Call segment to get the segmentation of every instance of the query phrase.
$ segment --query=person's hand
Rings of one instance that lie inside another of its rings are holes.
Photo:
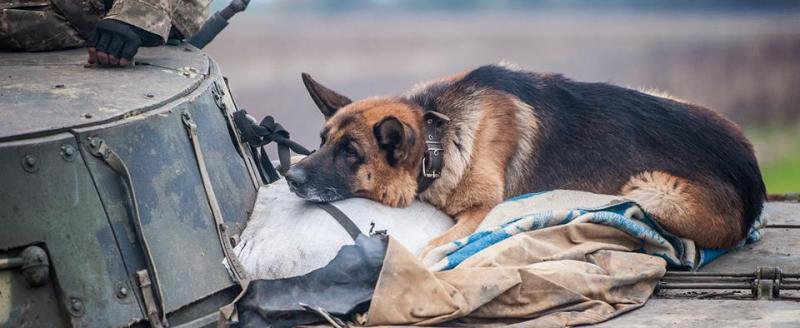
[[[88,43],[88,52],[89,56],[88,61],[91,64],[95,64],[113,66],[127,66],[131,64],[140,46],[149,46],[160,45],[163,41],[161,37],[124,22],[112,19],[103,19],[98,22],[96,26],[95,31]]]

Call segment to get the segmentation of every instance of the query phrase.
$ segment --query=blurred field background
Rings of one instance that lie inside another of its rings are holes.
[[[589,0],[536,1],[490,0],[252,0],[249,10],[233,19],[230,26],[207,49],[229,77],[237,103],[259,119],[271,114],[293,134],[292,138],[314,149],[319,143],[318,131],[324,121],[301,84],[300,72],[307,72],[326,85],[354,99],[375,95],[403,93],[417,82],[466,70],[505,59],[533,71],[556,72],[581,81],[604,81],[623,86],[661,90],[676,97],[717,110],[743,127],[754,145],[770,193],[800,192],[800,1],[700,0],[696,1],[636,0],[595,1]],[[216,10],[226,2],[218,0],[213,5]]]

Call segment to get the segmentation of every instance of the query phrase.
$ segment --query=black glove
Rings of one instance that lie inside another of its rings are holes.
[[[93,64],[98,63],[102,65],[122,66],[126,66],[132,61],[140,46],[157,46],[163,44],[163,40],[160,36],[146,31],[142,29],[124,22],[112,19],[103,19],[98,22],[93,35],[88,42],[89,52],[89,63]]]

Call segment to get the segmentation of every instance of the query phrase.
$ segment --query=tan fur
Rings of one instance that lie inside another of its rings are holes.
[[[540,137],[540,125],[539,120],[535,115],[535,111],[532,107],[515,97],[510,96],[516,108],[515,113],[517,135],[519,135],[516,148],[513,152],[506,170],[506,182],[505,187],[506,194],[520,194],[526,192],[523,185],[511,183],[509,182],[519,181],[522,177],[532,175],[533,167],[528,164],[536,158],[536,151],[537,143]]]
[[[431,80],[421,81],[415,84],[406,94],[407,96],[416,94],[422,92],[431,86],[438,83],[445,82],[451,82],[459,80],[465,76],[471,71],[464,71],[457,74],[452,75],[437,79]]]
[[[467,137],[460,140],[464,146],[464,151],[460,152],[454,149],[451,138],[459,137],[454,135],[447,136],[442,140],[450,150],[445,149],[446,165],[441,176],[421,197],[457,219],[457,225],[441,236],[431,241],[428,247],[434,247],[469,235],[478,226],[490,209],[501,202],[504,195],[506,167],[519,140],[516,122],[517,112],[520,108],[515,100],[507,94],[499,92],[484,92],[481,96],[474,113],[481,113],[480,117],[474,117],[468,125],[460,127]]]
[[[474,232],[486,216],[491,209],[483,206],[472,209],[469,209],[460,213],[458,218],[456,224],[443,234],[429,241],[428,244],[419,254],[423,256],[436,247],[458,239],[464,238]]]
[[[505,59],[501,59],[496,65],[502,67],[503,67],[509,70],[516,71],[522,71],[523,69],[521,66],[514,62]]]
[[[480,90],[475,92],[470,99],[453,98],[454,105],[464,107],[467,118],[458,122],[458,129],[448,128],[442,138],[446,164],[441,176],[420,197],[457,219],[457,226],[430,242],[432,247],[469,235],[478,226],[490,209],[502,201],[505,187],[506,171],[512,156],[519,150],[519,140],[523,141],[522,156],[531,154],[535,136],[528,132],[537,125],[535,119],[524,113],[531,110],[520,101],[504,92]],[[353,103],[341,109],[326,122],[327,136],[331,143],[347,134],[356,140],[368,158],[369,165],[362,165],[356,175],[355,194],[379,201],[390,206],[408,206],[415,197],[420,163],[424,150],[421,112],[393,98],[371,98]],[[394,116],[410,128],[418,141],[410,152],[409,159],[393,168],[379,156],[384,156],[370,134],[373,127],[388,116]],[[521,128],[516,124],[520,116],[528,126]],[[460,150],[456,149],[455,143],[461,144]]]
[[[669,99],[678,102],[689,104],[689,102],[683,99],[677,97],[657,88],[645,87],[646,88],[642,88],[636,89],[639,91],[643,93],[651,95],[656,97]]]
[[[637,202],[663,226],[669,231],[685,238],[693,239],[699,247],[716,248],[729,247],[743,238],[741,234],[742,229],[739,218],[742,214],[731,209],[740,208],[737,204],[728,204],[721,199],[737,199],[727,196],[734,192],[730,190],[712,190],[697,183],[659,171],[648,171],[635,176],[621,189],[620,194]]]
[[[476,134],[483,119],[484,112],[476,108],[468,108],[465,112],[468,117],[464,120],[455,124],[459,124],[459,128],[463,133],[459,135],[455,135],[457,129],[453,128],[447,130],[441,139],[444,150],[444,163],[446,163],[439,178],[432,184],[430,188],[420,195],[421,199],[433,204],[441,206],[447,203],[448,198],[450,194],[458,185],[464,177],[468,170],[473,157],[474,144],[477,137]],[[454,143],[461,143],[463,151],[459,151]]]
[[[387,205],[397,207],[405,207],[412,203],[416,195],[416,177],[418,173],[418,166],[416,161],[408,160],[399,167],[392,167],[381,158],[381,153],[372,134],[372,127],[388,116],[394,116],[412,128],[412,133],[419,136],[417,140],[421,140],[421,119],[414,110],[407,105],[390,98],[369,98],[354,103],[341,109],[325,123],[329,140],[335,141],[347,134],[356,139],[362,148],[363,153],[369,157],[369,165],[362,165],[356,175],[357,184],[354,193],[359,196],[376,200]],[[409,158],[419,158],[424,150],[420,141],[411,151]],[[348,120],[353,123],[345,126],[341,123]]]
[[[535,157],[539,131],[539,121],[531,107],[508,93],[481,89],[468,96],[445,100],[461,109],[465,116],[446,129],[441,139],[444,148],[445,164],[441,176],[419,198],[439,208],[456,219],[456,225],[441,236],[431,240],[426,250],[469,235],[480,223],[491,209],[502,201],[504,193],[515,194],[513,181],[531,173],[528,161]],[[417,178],[424,149],[421,112],[394,98],[368,98],[344,107],[326,122],[329,139],[335,140],[347,134],[357,140],[363,151],[369,158],[369,165],[362,165],[355,176],[357,182],[356,195],[376,200],[390,206],[401,207],[410,205],[416,196]],[[642,173],[633,178],[617,193],[636,201],[669,231],[694,240],[700,247],[727,247],[741,239],[739,213],[732,213],[732,209],[741,207],[710,198],[733,199],[733,190],[711,189],[705,184],[697,183],[659,171]],[[410,151],[407,160],[394,167],[385,162],[372,134],[372,128],[388,116],[394,116],[409,127],[418,141]]]
[[[447,90],[436,96],[435,105],[451,110],[459,118],[448,122],[441,138],[445,163],[440,176],[418,197],[455,218],[457,224],[442,235],[430,241],[424,252],[438,246],[467,236],[475,230],[491,209],[502,201],[505,195],[515,195],[530,191],[530,187],[516,182],[535,175],[537,153],[542,134],[535,108],[506,92],[484,88]],[[362,153],[367,157],[366,165],[360,165],[354,178],[354,195],[372,199],[390,206],[408,206],[417,195],[417,181],[425,148],[422,121],[423,109],[401,98],[367,98],[340,108],[326,123],[327,139],[334,141],[346,135],[356,140]],[[733,187],[714,181],[693,181],[660,171],[647,171],[632,177],[622,186],[625,175],[612,180],[578,180],[565,182],[561,188],[620,194],[637,202],[670,232],[695,241],[699,247],[730,247],[743,238],[741,201]],[[373,128],[389,116],[397,118],[414,136],[416,143],[402,153],[405,157],[390,165],[375,138]],[[417,85],[407,97],[413,97],[415,93],[425,94],[429,88],[443,81],[449,83],[465,77],[466,73]],[[747,142],[735,126],[718,115],[710,113],[728,132]],[[689,105],[688,110],[702,110]],[[546,80],[550,75],[541,75]]]

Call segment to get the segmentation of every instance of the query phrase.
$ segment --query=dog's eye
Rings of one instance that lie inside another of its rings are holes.
[[[344,148],[345,153],[349,156],[350,156],[354,157],[359,155],[357,150],[353,143],[347,143]]]
[[[321,132],[320,130],[320,140],[321,138],[320,148],[326,143],[328,138],[327,138],[329,131],[329,129],[328,128],[324,128]]]

